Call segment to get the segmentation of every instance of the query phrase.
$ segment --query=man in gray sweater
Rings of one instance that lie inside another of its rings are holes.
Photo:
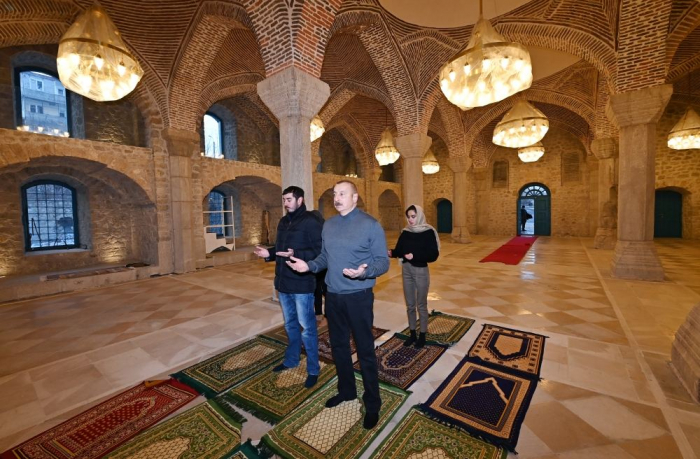
[[[372,290],[377,277],[388,271],[389,265],[384,231],[376,219],[357,209],[358,194],[355,185],[349,181],[340,181],[334,187],[334,205],[340,214],[327,220],[322,231],[322,252],[316,259],[306,262],[292,256],[287,264],[297,272],[318,272],[327,268],[326,281],[327,288],[326,307],[332,353],[338,376],[338,394],[327,400],[326,406],[330,408],[343,402],[356,399],[357,393],[350,349],[350,332],[354,338],[363,379],[365,414],[363,425],[366,429],[371,429],[378,423],[381,404],[376,357],[374,350],[374,337],[372,333],[374,296]]]

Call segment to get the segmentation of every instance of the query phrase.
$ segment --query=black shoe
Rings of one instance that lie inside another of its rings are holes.
[[[364,417],[363,426],[364,428],[369,430],[370,429],[374,428],[377,424],[379,419],[379,413],[377,412],[367,412]]]
[[[414,330],[410,330],[410,334],[409,338],[405,341],[404,340],[403,346],[407,346],[407,347],[411,345],[415,342],[416,342],[416,331]]]
[[[318,379],[318,375],[308,375],[304,385],[306,388],[310,388],[314,386],[317,383]]]
[[[290,367],[286,367],[283,363],[278,365],[271,370],[274,372],[279,372],[284,371],[290,369]]]
[[[426,340],[426,333],[421,332],[419,336],[415,346],[416,348],[420,348],[424,347]]]
[[[325,406],[328,408],[332,408],[346,401],[348,401],[356,399],[356,397],[355,397],[348,399],[344,398],[341,394],[337,394],[332,397],[326,401]]]

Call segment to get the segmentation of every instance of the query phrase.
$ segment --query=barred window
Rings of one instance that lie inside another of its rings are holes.
[[[25,185],[22,189],[24,226],[26,251],[75,248],[79,246],[76,191],[71,187],[63,183],[50,181],[36,181]]]
[[[209,225],[214,227],[212,228],[208,228],[207,232],[215,233],[221,237],[233,238],[231,225],[232,223],[230,201],[224,194],[215,190],[210,192],[208,197]]]
[[[495,161],[493,167],[493,173],[492,188],[507,188],[508,184],[508,161]]]

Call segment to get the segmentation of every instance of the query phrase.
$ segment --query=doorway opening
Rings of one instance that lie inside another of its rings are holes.
[[[532,235],[549,236],[551,233],[551,194],[548,188],[544,185],[540,183],[530,183],[521,188],[517,202],[517,235]]]

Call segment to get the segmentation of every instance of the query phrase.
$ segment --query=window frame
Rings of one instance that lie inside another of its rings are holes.
[[[15,124],[15,129],[24,124],[22,118],[22,98],[21,73],[26,72],[38,72],[52,77],[60,82],[58,74],[51,70],[42,67],[34,66],[16,66],[13,70],[14,81],[15,99],[15,114],[14,118]],[[73,93],[65,87],[63,96],[66,101],[66,116],[67,130],[71,138],[74,138],[74,133],[72,119],[72,99]]]
[[[22,209],[22,218],[24,238],[25,253],[36,252],[51,250],[67,250],[81,248],[80,239],[80,228],[78,216],[78,193],[76,189],[68,184],[57,180],[51,180],[41,179],[31,181],[25,184],[21,187]],[[71,191],[73,218],[74,222],[73,226],[74,238],[74,244],[70,245],[54,246],[40,247],[32,248],[31,243],[27,194],[27,189],[40,185],[47,185],[47,184],[60,186],[66,188]]]
[[[217,159],[221,158],[225,158],[224,145],[224,123],[222,119],[211,111],[206,111],[202,118],[202,132],[204,139],[204,156],[207,157]],[[219,137],[220,153],[213,153],[217,156],[209,156],[207,153],[207,148],[206,143],[207,139],[204,119],[207,115],[211,117],[218,123],[219,129]]]

